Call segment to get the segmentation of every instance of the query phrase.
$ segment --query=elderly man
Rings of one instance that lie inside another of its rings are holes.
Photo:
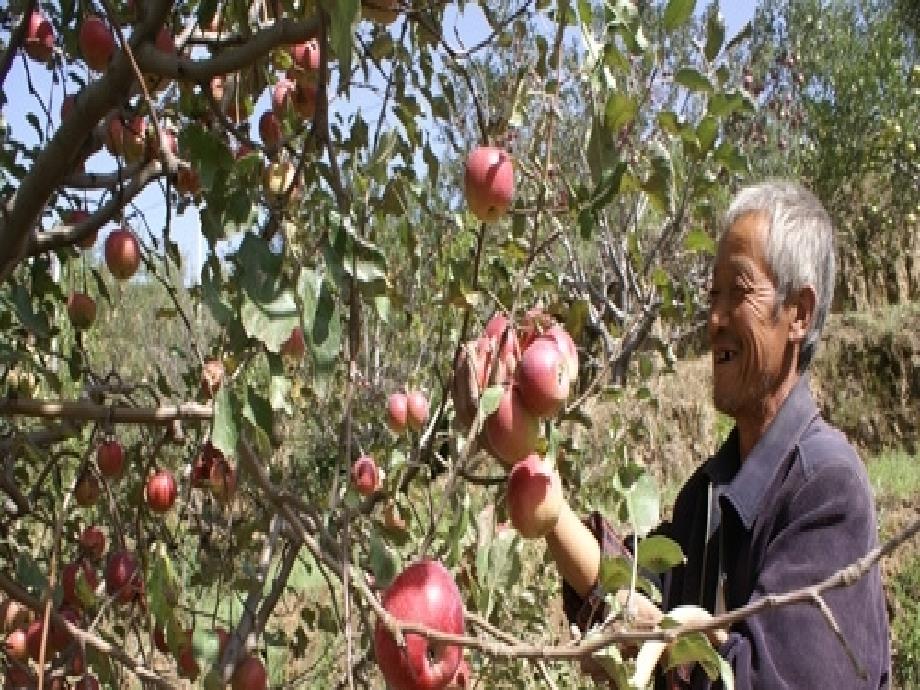
[[[696,470],[677,496],[672,519],[656,531],[680,543],[688,561],[664,577],[662,611],[693,603],[714,614],[740,607],[769,594],[782,593],[815,583],[862,557],[878,544],[874,505],[863,465],[843,435],[822,419],[810,392],[806,375],[820,338],[834,290],[835,263],[833,227],[816,197],[795,183],[772,181],[743,189],[731,203],[713,269],[708,320],[715,407],[734,419],[735,427],[716,454]],[[858,668],[818,607],[810,603],[770,608],[711,636],[718,649],[734,670],[736,688],[812,690],[888,687],[890,662],[887,614],[878,567],[852,586],[828,591],[824,597]],[[547,536],[548,548],[561,573],[567,613],[583,629],[602,618],[604,593],[596,586],[601,553],[621,550],[617,534],[596,514],[584,523],[565,505],[554,528]],[[699,667],[657,677],[656,687],[711,687]],[[637,594],[639,617],[656,622],[663,614],[648,600]]]

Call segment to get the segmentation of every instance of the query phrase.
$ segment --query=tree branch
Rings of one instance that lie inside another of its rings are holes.
[[[7,398],[0,400],[0,416],[26,416],[44,418],[63,418],[85,420],[110,421],[116,423],[171,424],[174,420],[197,421],[207,421],[213,418],[213,410],[211,405],[191,402],[155,407],[139,407],[104,405],[86,401],[57,401]]]

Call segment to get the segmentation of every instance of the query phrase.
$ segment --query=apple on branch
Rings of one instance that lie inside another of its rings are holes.
[[[37,9],[30,12],[26,33],[23,44],[23,48],[28,57],[34,61],[43,64],[48,62],[53,54],[55,37],[54,31],[50,22],[44,14]]]
[[[72,292],[68,297],[66,305],[69,320],[75,330],[84,330],[90,328],[94,322],[96,317],[96,303],[92,298],[81,292]]]
[[[544,536],[554,527],[559,518],[564,499],[559,474],[537,454],[531,454],[514,465],[509,475],[506,492],[506,499],[512,524],[523,537],[531,539]]]
[[[115,42],[111,31],[102,19],[97,16],[92,15],[84,19],[79,32],[78,43],[81,54],[89,67],[98,72],[105,71],[115,49]]]
[[[146,484],[146,498],[149,508],[156,513],[165,513],[172,507],[176,499],[178,491],[176,481],[172,473],[168,470],[163,469],[158,471],[149,477]]]
[[[481,145],[472,151],[467,160],[465,170],[465,196],[471,212],[483,222],[493,222],[505,215],[511,205],[514,194],[514,170],[511,156],[501,148]]]
[[[105,263],[114,277],[119,280],[127,280],[135,274],[140,264],[141,259],[139,243],[134,233],[123,227],[112,231],[106,239],[104,249]]]
[[[410,565],[397,576],[383,594],[382,605],[398,621],[410,622],[443,632],[459,635],[464,633],[464,607],[460,592],[452,576],[441,563],[433,560],[421,560]],[[399,647],[382,620],[378,620],[374,634],[374,649],[377,662],[389,686],[394,690],[441,690],[453,679],[462,659],[462,649],[454,645],[431,643],[426,637],[413,633],[404,633],[406,645],[405,650]]]

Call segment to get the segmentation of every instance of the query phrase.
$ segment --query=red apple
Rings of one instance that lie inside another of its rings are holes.
[[[546,331],[545,336],[551,338],[555,341],[563,356],[568,372],[571,381],[575,381],[578,375],[579,363],[577,348],[571,336],[563,326],[556,324],[551,327]]]
[[[122,476],[125,464],[125,456],[123,447],[118,441],[112,438],[108,438],[101,443],[97,450],[97,466],[101,474],[108,478],[118,478]]]
[[[513,385],[506,386],[497,410],[486,419],[484,429],[489,451],[505,465],[511,466],[535,450],[540,435],[539,420],[524,407],[519,389]]]
[[[280,350],[281,354],[296,359],[300,359],[304,356],[305,350],[305,341],[303,331],[301,327],[295,327],[286,341],[281,346]]]
[[[169,471],[164,469],[158,471],[148,478],[146,486],[146,498],[149,508],[153,511],[159,513],[166,513],[173,505],[177,496],[177,485],[173,474]]]
[[[531,454],[514,465],[509,476],[506,492],[506,499],[512,524],[524,538],[542,537],[552,529],[558,520],[564,499],[559,475],[552,467],[536,454]]]
[[[61,577],[62,587],[62,602],[77,609],[83,608],[83,602],[78,595],[78,578],[82,578],[85,584],[91,591],[95,591],[98,584],[98,578],[95,570],[88,561],[77,561],[69,564],[62,569]]]
[[[491,359],[491,343],[487,337],[483,336],[475,340],[468,341],[458,350],[451,386],[451,393],[458,425],[461,429],[468,430],[475,419],[481,394],[486,387],[486,379]]]
[[[30,15],[23,46],[26,53],[32,60],[41,63],[47,63],[53,53],[55,36],[53,28],[49,20],[38,10],[33,10]]]
[[[26,641],[27,651],[30,658],[37,662],[39,659],[44,628],[44,623],[42,618],[36,618],[28,627],[26,631]],[[49,634],[46,644],[45,658],[46,662],[52,656],[53,652]]]
[[[106,566],[105,573],[106,590],[109,595],[114,597],[119,603],[129,603],[142,589],[141,575],[139,569],[139,565],[134,555],[127,551],[121,550],[111,554]]]
[[[395,21],[399,14],[398,5],[398,0],[362,0],[362,16],[373,22],[384,25],[388,25]]]
[[[125,280],[134,275],[140,264],[141,259],[139,243],[134,233],[124,227],[110,232],[105,242],[104,253],[106,264],[112,274],[116,279]]]
[[[491,381],[498,385],[510,381],[513,373],[515,372],[521,351],[518,336],[515,327],[509,324],[508,318],[503,312],[498,312],[490,318],[484,329],[484,336],[492,340],[491,351],[499,353],[499,360],[491,377]]]
[[[13,690],[36,687],[36,681],[32,674],[27,667],[23,666],[8,665],[6,673],[6,683],[4,687]]]
[[[4,649],[7,655],[11,658],[18,661],[24,661],[28,656],[27,640],[26,631],[22,628],[11,631],[7,636],[4,643]]]
[[[377,488],[380,482],[378,467],[373,457],[368,455],[363,455],[356,460],[352,466],[351,473],[352,481],[356,489],[362,496],[371,496]]]
[[[190,479],[193,486],[199,488],[210,487],[210,479],[211,469],[215,461],[224,459],[223,453],[216,448],[208,441],[203,444],[200,452],[193,463]]]
[[[495,221],[505,214],[510,206],[514,195],[514,171],[511,157],[503,149],[487,146],[480,146],[473,150],[467,160],[465,171],[465,196],[470,209],[475,216],[485,222]]]
[[[96,304],[94,300],[86,294],[79,292],[72,292],[68,297],[66,305],[69,320],[75,330],[85,330],[92,326],[96,317]]]
[[[258,125],[259,134],[264,145],[269,149],[277,149],[281,141],[282,135],[282,130],[281,123],[277,115],[272,111],[265,111],[260,117]]]
[[[320,52],[318,42],[314,39],[291,46],[290,51],[294,64],[303,70],[308,74],[313,74],[315,80],[315,73],[319,70],[320,64]]]
[[[98,16],[89,16],[82,23],[79,34],[78,43],[81,53],[88,66],[95,71],[105,71],[116,47],[113,36],[107,25]]]
[[[531,413],[540,418],[548,418],[558,414],[569,394],[571,380],[568,365],[555,339],[540,336],[524,352],[516,371],[516,376],[523,404]]]
[[[408,424],[411,429],[418,432],[423,426],[427,420],[429,415],[429,403],[425,394],[419,391],[413,391],[408,393],[407,398]]]
[[[391,430],[396,433],[401,433],[406,429],[408,422],[408,398],[406,394],[401,392],[397,392],[390,395],[388,399],[387,408],[388,415],[387,420],[388,425]]]
[[[74,491],[74,496],[78,505],[86,507],[95,504],[99,497],[101,492],[99,484],[95,477],[89,473],[85,473],[77,481]]]
[[[464,634],[464,609],[462,597],[452,575],[437,561],[423,560],[412,564],[395,578],[382,597],[383,606],[397,620],[415,623],[446,633]],[[382,621],[378,620],[375,630],[374,643],[376,659],[389,686],[403,690],[435,690],[444,688],[454,676],[462,657],[462,649],[454,645],[432,644],[423,636],[412,633],[405,633],[406,650],[400,649]]]
[[[268,679],[266,670],[262,662],[258,657],[252,656],[248,656],[237,665],[231,680],[232,690],[266,690],[268,686]]]
[[[91,526],[84,529],[79,538],[79,545],[81,552],[93,560],[97,560],[101,558],[104,552],[106,542],[104,533],[97,527]]]
[[[177,656],[177,664],[180,675],[188,678],[194,681],[198,676],[200,672],[199,666],[195,658],[191,644],[187,644],[180,649]],[[192,630],[186,631],[188,639],[191,639]]]

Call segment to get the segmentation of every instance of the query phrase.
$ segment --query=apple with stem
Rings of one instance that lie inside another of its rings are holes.
[[[351,470],[351,475],[352,481],[358,493],[364,496],[370,496],[375,492],[380,483],[380,477],[378,467],[373,457],[369,455],[361,455],[353,464]]]
[[[125,465],[125,455],[123,446],[114,438],[106,438],[99,446],[97,450],[97,466],[100,472],[104,477],[111,478],[118,478],[122,476]]]
[[[135,274],[140,264],[141,259],[139,243],[134,233],[123,227],[112,231],[106,239],[104,247],[105,262],[113,276],[119,280],[127,280]]]
[[[163,469],[158,471],[149,477],[146,484],[146,498],[148,506],[151,510],[157,513],[164,513],[170,510],[175,502],[178,493],[177,484],[171,471]]]
[[[441,632],[459,635],[464,633],[464,607],[462,597],[453,577],[441,563],[433,560],[421,560],[410,565],[397,576],[383,594],[382,605],[397,620],[421,625]],[[403,690],[434,690],[444,688],[454,676],[462,658],[462,649],[454,645],[432,643],[426,637],[413,633],[404,633],[406,647],[401,649],[382,620],[378,619],[374,634],[374,649],[377,662],[389,686]]]
[[[30,14],[23,45],[24,50],[30,59],[43,64],[49,61],[53,53],[55,36],[53,28],[49,20],[38,10],[33,10]]]
[[[408,424],[408,398],[406,394],[401,392],[397,392],[390,395],[387,402],[387,422],[389,427],[393,432],[398,434],[404,432]]]

